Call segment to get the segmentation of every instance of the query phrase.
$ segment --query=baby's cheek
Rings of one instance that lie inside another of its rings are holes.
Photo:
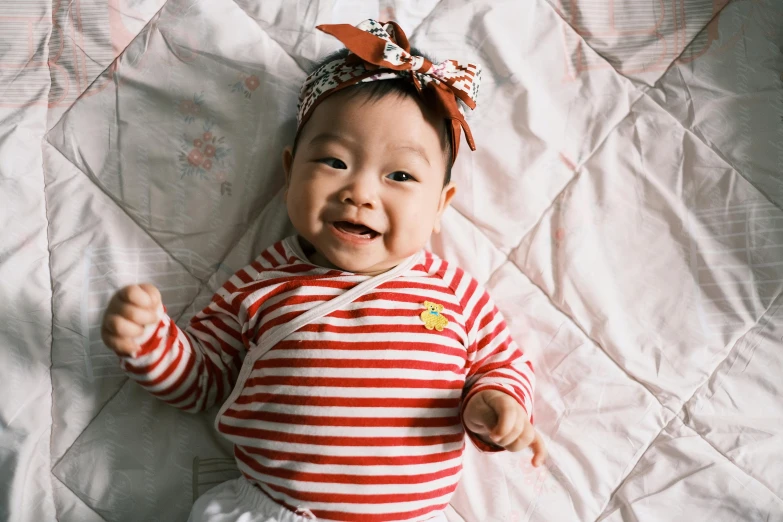
[[[405,207],[405,219],[409,224],[411,228],[418,230],[425,230],[431,227],[435,215],[437,211],[437,207],[432,205],[429,198],[417,197],[413,197],[406,201]]]
[[[410,209],[410,215],[397,227],[402,233],[396,235],[402,239],[404,243],[408,245],[411,250],[416,251],[423,247],[430,235],[431,227],[424,213],[416,209]]]

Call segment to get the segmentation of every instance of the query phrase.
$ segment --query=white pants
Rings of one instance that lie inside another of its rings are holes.
[[[311,522],[315,519],[308,510],[302,510],[297,514],[276,503],[243,477],[241,477],[221,484],[207,491],[197,499],[192,508],[188,522]],[[433,515],[427,522],[448,522],[445,516],[442,512]]]

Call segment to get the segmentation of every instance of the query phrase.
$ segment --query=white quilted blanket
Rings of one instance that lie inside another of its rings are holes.
[[[125,378],[98,336],[102,311],[115,288],[148,280],[160,287],[169,310],[183,325],[231,273],[290,230],[280,199],[280,149],[292,139],[296,94],[307,69],[338,42],[313,30],[317,23],[356,23],[368,17],[399,20],[416,46],[437,58],[461,58],[485,65],[478,110],[469,116],[479,151],[461,153],[454,175],[461,189],[432,250],[459,263],[490,288],[519,342],[537,364],[536,420],[552,454],[545,468],[532,469],[528,453],[484,455],[468,451],[464,477],[447,515],[454,522],[589,521],[783,521],[783,34],[783,4],[778,0],[439,0],[67,0],[0,1],[0,521],[184,521],[194,496],[236,474],[227,448],[212,429],[210,415],[190,416],[157,402]],[[208,139],[217,147],[213,161],[195,168],[187,159]]]

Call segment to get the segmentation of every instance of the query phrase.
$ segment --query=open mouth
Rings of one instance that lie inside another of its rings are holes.
[[[365,239],[373,239],[381,234],[380,233],[364,225],[345,221],[337,221],[332,224],[338,231]]]

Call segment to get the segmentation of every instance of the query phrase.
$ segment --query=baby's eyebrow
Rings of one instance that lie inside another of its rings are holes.
[[[308,142],[308,146],[322,142],[327,142],[336,141],[351,145],[355,144],[356,140],[346,136],[328,131],[317,134]],[[412,142],[398,143],[390,147],[391,150],[409,150],[415,154],[419,155],[427,164],[431,166],[431,164],[423,148]]]
[[[342,135],[331,132],[323,132],[318,134],[309,141],[307,145],[312,145],[319,142],[339,141],[344,143],[353,144],[354,140],[351,139]]]
[[[403,143],[393,147],[394,150],[398,150],[402,149],[409,150],[417,154],[422,157],[422,158],[427,164],[431,166],[430,162],[422,148],[414,144]]]

